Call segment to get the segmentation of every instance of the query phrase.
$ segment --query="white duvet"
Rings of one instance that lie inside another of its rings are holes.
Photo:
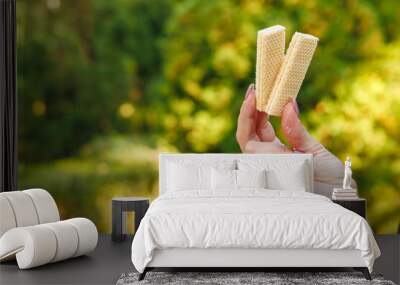
[[[372,272],[374,260],[379,257],[380,252],[368,223],[360,216],[334,203],[328,198],[315,194],[305,192],[249,189],[239,191],[211,193],[192,191],[173,192],[162,195],[153,202],[142,221],[134,238],[132,246],[132,261],[136,269],[141,273],[151,260],[155,249],[176,248],[278,248],[324,249],[359,249],[367,267]]]

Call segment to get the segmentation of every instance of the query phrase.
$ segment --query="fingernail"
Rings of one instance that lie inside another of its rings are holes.
[[[246,100],[251,92],[252,88],[252,84],[250,84],[247,89],[245,96],[245,100]]]
[[[299,116],[299,108],[296,100],[293,98],[292,101],[294,109],[298,116]]]

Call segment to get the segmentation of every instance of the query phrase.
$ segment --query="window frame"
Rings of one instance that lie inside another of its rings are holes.
[[[1,134],[0,143],[0,192],[7,191],[17,191],[17,186],[18,168],[17,143],[18,136],[17,129],[17,97],[16,82],[17,78],[16,55],[16,0],[4,0],[0,2],[0,130]]]

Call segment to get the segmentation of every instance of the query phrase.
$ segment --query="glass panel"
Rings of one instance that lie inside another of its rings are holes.
[[[368,219],[375,231],[381,233],[395,232],[399,221],[400,209],[400,46],[400,1],[339,1],[308,1],[303,6],[294,1],[234,1],[62,0],[17,0],[19,126],[19,188],[43,187],[55,197],[63,218],[83,216],[95,221],[101,232],[110,232],[111,197],[116,196],[144,196],[156,198],[158,190],[158,154],[162,151],[193,152],[240,152],[235,136],[238,115],[248,85],[255,80],[256,31],[278,23],[286,26],[287,43],[295,30],[318,36],[320,42],[298,97],[301,118],[308,130],[342,161],[349,155],[352,159],[353,176],[357,180],[359,195],[368,199]],[[280,118],[271,118],[277,135],[286,141],[279,130]]]

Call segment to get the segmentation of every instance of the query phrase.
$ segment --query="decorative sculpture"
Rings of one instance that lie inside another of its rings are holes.
[[[352,179],[351,161],[350,157],[346,157],[345,166],[344,174],[343,185],[343,189],[352,189],[351,185]]]
[[[332,194],[332,199],[337,200],[351,200],[358,199],[357,190],[357,189],[352,188],[351,183],[352,185],[352,172],[351,168],[352,164],[351,159],[350,157],[346,157],[345,165],[344,170],[344,175],[342,188],[334,188]]]

